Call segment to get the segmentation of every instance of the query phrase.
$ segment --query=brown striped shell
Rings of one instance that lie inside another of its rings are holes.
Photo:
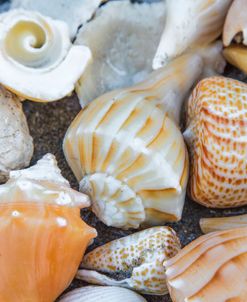
[[[173,302],[246,302],[247,292],[247,227],[243,228],[235,229],[224,231],[211,233],[198,238],[183,249],[173,258],[164,263],[167,279],[167,283]]]
[[[247,204],[247,177],[246,173],[247,169],[247,85],[238,81],[232,79],[221,77],[213,77],[201,81],[194,90],[189,100],[187,116],[187,128],[184,134],[185,139],[189,147],[191,162],[190,179],[188,189],[189,193],[194,200],[208,207],[216,207],[220,208],[231,207],[236,207]]]
[[[85,256],[81,265],[83,269],[78,271],[77,277],[90,283],[102,285],[110,285],[126,287],[145,293],[159,295],[167,293],[165,274],[163,264],[164,260],[169,259],[177,254],[180,249],[180,244],[175,232],[171,228],[163,226],[164,227],[154,227],[128,236],[120,239],[115,240],[97,248]],[[117,272],[122,273],[127,273],[128,278],[117,281],[113,278],[108,277],[101,273],[107,273],[112,274]]]

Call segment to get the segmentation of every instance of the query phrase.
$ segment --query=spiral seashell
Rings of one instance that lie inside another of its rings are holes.
[[[28,165],[32,157],[33,151],[33,141],[31,136],[30,136],[26,118],[23,112],[21,103],[17,97],[0,86],[0,182],[3,182],[7,180],[10,171],[13,170],[22,168]]]
[[[0,187],[0,273],[1,277],[0,286],[0,301],[43,301],[52,302],[60,295],[73,279],[88,243],[96,236],[96,231],[84,223],[80,217],[80,208],[89,206],[89,200],[85,195],[71,189],[68,182],[62,177],[54,156],[47,154],[37,164],[29,169],[11,172],[9,181]]]
[[[175,232],[170,227],[154,227],[128,236],[120,239],[115,240],[97,248],[85,256],[81,265],[84,269],[78,271],[77,278],[81,279],[90,283],[102,285],[111,285],[125,287],[147,294],[163,295],[167,293],[165,274],[163,266],[164,261],[176,255],[180,248],[180,244]],[[127,274],[127,279],[116,280],[101,273],[113,274],[118,272]]]
[[[109,286],[104,287],[102,286],[87,286],[85,287],[79,288],[72,291],[61,297],[60,302],[86,302],[84,301],[91,302],[145,302],[147,301],[142,297],[136,293],[124,288]]]
[[[124,228],[137,228],[142,224],[159,224],[165,221],[175,221],[181,218],[185,195],[188,173],[188,163],[186,147],[180,132],[174,121],[178,122],[183,99],[193,84],[200,76],[204,63],[199,55],[186,55],[179,58],[166,67],[155,72],[145,81],[133,87],[110,92],[96,99],[80,112],[68,129],[64,141],[64,151],[66,158],[80,185],[80,191],[90,195],[92,202],[92,209],[96,214],[106,225]]]
[[[71,1],[63,0],[27,0],[11,0],[11,9],[15,9],[19,8],[27,10],[36,11],[46,16],[56,19],[60,19],[68,24],[71,38],[74,38],[80,25],[84,25],[86,22],[90,20],[97,9],[102,2],[106,2],[108,0],[69,0]]]
[[[60,99],[71,93],[76,82],[82,74],[88,63],[91,57],[90,50],[84,46],[73,46],[70,40],[67,26],[64,22],[55,20],[43,16],[38,13],[24,10],[12,10],[0,16],[0,65],[2,71],[0,75],[0,83],[10,90],[24,98],[35,101],[52,101]]]
[[[188,192],[194,200],[208,207],[224,208],[229,207],[236,207],[247,204],[247,178],[246,174],[247,168],[247,85],[232,79],[221,77],[213,77],[201,81],[194,90],[189,100],[188,106],[187,123],[187,128],[184,134],[185,139],[188,145],[191,160],[190,179],[188,188]]]
[[[170,61],[180,55],[188,51],[207,46],[215,40],[221,35],[223,28],[224,20],[232,0],[173,0],[166,0],[166,21],[164,31],[158,48],[153,61],[153,68],[157,69],[165,65]]]
[[[247,280],[246,276],[247,268],[247,227],[224,231],[211,233],[198,238],[183,249],[173,258],[164,263],[167,279],[167,283],[173,302],[222,302],[237,301],[242,302],[246,301],[247,293]]]

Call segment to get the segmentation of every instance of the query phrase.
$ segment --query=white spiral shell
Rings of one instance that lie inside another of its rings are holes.
[[[73,91],[75,83],[83,72],[90,59],[91,55],[90,51],[87,47],[81,46],[73,46],[70,40],[67,26],[64,22],[55,20],[43,16],[38,13],[24,10],[12,10],[5,13],[0,16],[0,64],[1,68],[0,83],[8,88],[8,89],[25,98],[36,101],[53,101],[62,98]]]

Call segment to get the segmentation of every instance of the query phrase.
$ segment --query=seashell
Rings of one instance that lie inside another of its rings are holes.
[[[90,205],[88,197],[71,189],[67,180],[62,177],[54,156],[47,154],[36,165],[28,169],[10,172],[10,178],[8,182],[0,187],[0,273],[1,277],[0,286],[0,301],[42,301],[53,302],[72,281],[86,248],[91,239],[96,236],[96,231],[84,223],[80,218],[80,208]]]
[[[93,15],[99,6],[102,2],[106,2],[108,0],[72,0],[68,1],[64,0],[11,0],[11,9],[15,9],[20,8],[33,11],[36,11],[46,16],[56,19],[60,19],[68,24],[71,38],[74,38],[79,26],[84,24],[91,19]]]
[[[208,207],[220,208],[235,207],[247,204],[247,178],[246,174],[247,168],[247,88],[246,84],[240,82],[232,79],[221,77],[213,77],[201,81],[194,90],[189,100],[188,106],[187,123],[187,128],[184,134],[185,139],[188,145],[191,161],[190,178],[188,188],[189,193],[194,200]]]
[[[31,136],[30,136],[26,118],[23,112],[21,103],[17,97],[0,86],[0,182],[6,181],[11,170],[22,168],[29,165],[33,152],[33,141]]]
[[[243,227],[247,227],[247,214],[243,215],[241,215],[228,217],[212,218],[204,218],[200,219],[200,226],[203,233],[207,233],[217,231],[232,229]]]
[[[134,4],[127,0],[111,2],[101,7],[92,21],[86,24],[79,30],[75,44],[84,45],[88,46],[92,52],[94,60],[88,67],[76,85],[76,91],[82,107],[100,95],[111,90],[130,86],[145,79],[152,70],[152,60],[158,45],[165,21],[165,0],[158,3],[152,3]]]
[[[209,44],[221,35],[226,14],[232,0],[214,0],[210,1],[206,0],[166,0],[166,21],[164,31],[159,45],[153,61],[153,68],[157,69],[167,64],[171,60],[187,51],[203,47]]]
[[[180,248],[180,244],[175,232],[171,228],[163,226],[164,227],[154,227],[128,236],[120,239],[115,240],[97,248],[85,255],[81,265],[84,269],[78,271],[77,278],[94,284],[126,287],[147,294],[164,295],[167,291],[163,262],[168,259],[176,255]],[[112,274],[117,272],[127,274],[127,278],[118,281],[113,278],[108,277],[101,273],[108,273]]]
[[[62,302],[99,302],[97,301],[106,302],[146,302],[146,300],[141,296],[134,292],[124,288],[108,286],[105,287],[101,286],[87,286],[73,290],[62,297],[59,301]]]
[[[70,40],[67,26],[64,22],[51,19],[34,12],[22,10],[12,10],[0,15],[0,65],[2,71],[0,75],[0,83],[10,90],[23,98],[35,101],[44,101],[46,102],[61,99],[72,92],[75,84],[85,69],[91,57],[90,50],[84,46],[73,46]]]
[[[242,302],[246,301],[247,293],[247,280],[246,276],[247,268],[247,227],[236,229],[211,233],[198,238],[183,249],[173,258],[164,263],[167,279],[167,283],[171,297],[173,302],[190,302],[194,301],[207,302],[220,302],[237,301]]]
[[[247,48],[242,46],[236,45],[232,45],[226,48],[225,48],[223,52],[224,56],[229,63],[246,73],[247,73],[247,55],[246,57],[247,52]]]
[[[133,87],[110,92],[96,99],[80,112],[68,129],[64,141],[64,151],[66,158],[80,185],[80,191],[90,195],[92,202],[92,210],[106,225],[124,228],[137,228],[142,224],[159,224],[165,221],[178,221],[181,217],[185,195],[188,173],[188,163],[186,147],[180,132],[174,121],[178,122],[183,99],[193,84],[200,76],[203,66],[203,62],[200,56],[190,54],[179,58],[166,67],[151,74],[147,80]]]

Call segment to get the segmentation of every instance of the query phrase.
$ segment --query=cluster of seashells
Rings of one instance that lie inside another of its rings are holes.
[[[147,300],[139,294],[162,295],[169,293],[173,302],[247,302],[247,215],[224,218],[204,218],[199,222],[204,235],[182,248],[175,231],[164,224],[179,221],[182,217],[186,193],[196,202],[210,208],[231,208],[247,205],[247,84],[222,76],[227,61],[247,73],[247,27],[247,0],[165,0],[153,3],[134,4],[129,1],[73,0],[68,3],[62,0],[12,0],[10,10],[0,14],[0,182],[0,301],[9,302],[22,301],[53,302],[62,294],[75,277],[94,285],[75,289],[61,296],[59,302],[84,302],[143,302]],[[79,192],[71,188],[69,182],[62,176],[54,155],[48,153],[34,165],[29,167],[34,148],[21,102],[27,100],[38,102],[54,102],[69,95],[75,90],[82,108],[66,132],[63,143],[64,155],[79,184]],[[84,254],[98,232],[82,220],[79,213],[82,208],[89,208],[105,225],[126,230],[142,229],[127,236],[104,244]]]

